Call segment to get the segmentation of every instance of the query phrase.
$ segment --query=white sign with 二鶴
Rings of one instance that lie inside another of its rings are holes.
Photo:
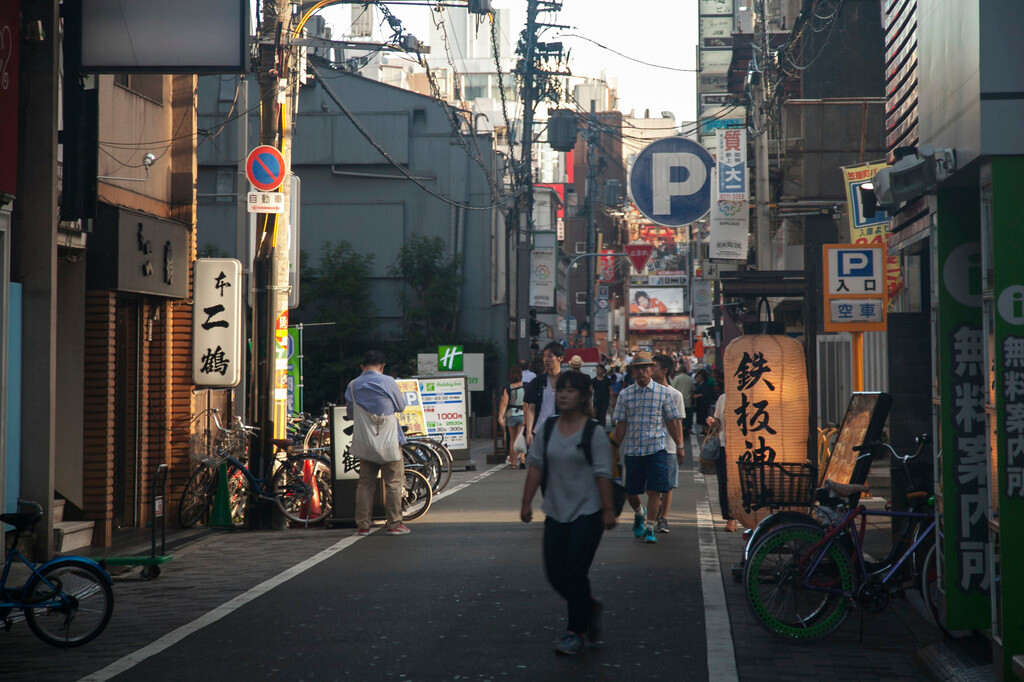
[[[195,260],[194,271],[193,343],[193,381],[197,386],[233,387],[238,385],[244,360],[241,346],[242,264],[236,259],[203,258]]]

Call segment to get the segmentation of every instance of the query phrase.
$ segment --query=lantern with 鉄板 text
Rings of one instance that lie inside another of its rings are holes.
[[[804,351],[800,342],[782,334],[747,334],[729,343],[724,352],[725,400],[723,431],[725,443],[730,514],[746,527],[753,527],[773,510],[788,507],[806,507],[810,502],[812,471],[807,463],[808,417],[808,389]]]

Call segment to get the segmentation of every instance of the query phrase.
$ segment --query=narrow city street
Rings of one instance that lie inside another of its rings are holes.
[[[670,516],[670,534],[660,534],[657,546],[640,545],[630,533],[628,510],[603,540],[590,575],[596,596],[606,604],[603,643],[574,658],[556,657],[551,647],[564,628],[564,608],[544,578],[540,554],[542,521],[521,524],[516,515],[525,473],[499,465],[455,474],[449,488],[405,537],[386,537],[381,529],[358,541],[349,529],[290,530],[283,532],[206,532],[182,546],[157,580],[144,582],[132,571],[115,580],[115,615],[101,638],[81,648],[61,651],[39,642],[22,622],[0,637],[0,678],[16,680],[87,680],[286,679],[290,680],[601,679],[626,675],[656,680],[821,680],[841,665],[855,680],[928,680],[915,658],[921,649],[941,637],[911,599],[896,601],[884,614],[853,614],[841,630],[826,640],[802,647],[780,642],[763,631],[748,612],[742,587],[731,580],[729,569],[740,557],[740,534],[725,533],[718,511],[714,480],[684,466]]]

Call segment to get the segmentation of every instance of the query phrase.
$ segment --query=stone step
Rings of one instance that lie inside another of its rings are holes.
[[[53,504],[53,518],[54,524],[62,522],[63,520],[64,511],[66,500],[62,499],[54,499]]]
[[[54,524],[54,548],[56,553],[63,553],[90,546],[92,542],[93,529],[95,521],[62,521]]]

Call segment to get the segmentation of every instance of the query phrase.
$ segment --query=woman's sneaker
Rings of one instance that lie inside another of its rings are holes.
[[[555,647],[555,653],[562,655],[575,655],[581,652],[584,647],[584,640],[577,634],[568,630]]]
[[[639,538],[643,536],[644,532],[646,516],[646,508],[642,506],[640,511],[634,514],[633,533],[636,538]]]
[[[642,534],[641,541],[645,543],[657,543],[658,541],[654,533],[654,529],[650,527],[646,527]]]

